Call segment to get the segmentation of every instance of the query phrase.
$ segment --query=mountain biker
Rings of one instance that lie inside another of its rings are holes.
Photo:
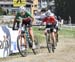
[[[31,27],[33,20],[33,18],[29,12],[27,12],[25,7],[21,6],[19,9],[19,13],[18,11],[17,13],[14,20],[13,27],[17,21],[18,25],[17,27],[19,27],[20,19],[21,18],[22,18],[21,23],[22,21],[22,28],[25,24],[26,27],[28,24],[28,31],[33,43],[32,42],[33,46],[32,44],[32,49],[35,49],[34,37],[33,33],[32,26]],[[24,37],[25,41],[24,39],[25,43],[25,47],[26,46],[26,42],[25,33],[22,29],[22,32],[20,32],[24,34]]]
[[[44,16],[42,23],[41,23],[42,25],[45,21],[46,27],[45,32],[45,36],[47,34],[47,30],[49,29],[46,28],[50,28],[51,36],[51,37],[54,43],[55,41],[56,43],[56,38],[55,33],[57,29],[56,28],[57,21],[55,17],[54,13],[52,13],[49,9],[48,12],[47,10],[45,14],[46,16],[45,18]],[[54,45],[54,49],[55,47],[57,45]]]

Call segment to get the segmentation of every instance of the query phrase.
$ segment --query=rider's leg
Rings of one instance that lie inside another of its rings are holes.
[[[32,27],[29,27],[29,33],[33,44],[32,47],[34,50],[36,48],[34,38]]]
[[[20,36],[20,43],[21,47],[23,44],[26,48],[26,37],[25,33],[21,32],[23,35]],[[22,42],[24,38],[24,45]],[[23,38],[23,39],[22,40],[22,38]]]
[[[55,32],[54,30],[56,38],[56,42],[58,42],[58,25],[56,25],[54,26]]]
[[[29,27],[29,33],[32,40],[33,43],[34,41],[34,37],[32,27]]]
[[[47,34],[47,27],[44,32],[45,37]]]
[[[26,43],[26,36],[24,32],[24,46],[26,47],[27,46]]]
[[[22,37],[20,35],[20,45],[22,45]]]
[[[55,32],[56,42],[58,42],[58,31]]]
[[[56,45],[56,39],[55,32],[51,32],[51,38],[53,42],[51,43],[54,43],[54,48]]]

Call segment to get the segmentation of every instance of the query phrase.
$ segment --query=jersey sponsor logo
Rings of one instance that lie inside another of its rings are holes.
[[[26,0],[13,0],[13,6],[17,7],[18,6],[25,6],[26,4]]]

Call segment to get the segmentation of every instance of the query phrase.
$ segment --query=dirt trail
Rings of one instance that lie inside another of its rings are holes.
[[[28,57],[22,57],[18,56],[10,59],[9,60],[5,60],[1,61],[0,62],[75,62],[75,39],[73,38],[60,38],[60,39],[56,48],[55,53],[48,53],[47,48],[45,48],[41,49],[39,54],[35,55],[32,54],[27,56]],[[44,44],[44,46],[45,46],[45,45]]]

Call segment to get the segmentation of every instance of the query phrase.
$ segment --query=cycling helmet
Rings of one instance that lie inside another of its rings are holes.
[[[52,13],[51,10],[46,11],[51,14]]]
[[[50,16],[51,12],[50,10],[49,10],[45,13],[46,17]]]
[[[50,16],[50,14],[51,13],[47,12],[45,13],[46,17]]]
[[[23,6],[19,7],[19,9],[20,12],[25,12],[26,10],[27,9]]]
[[[50,10],[48,10],[45,15],[46,15],[46,17],[50,16],[54,16],[54,12],[53,14]]]

